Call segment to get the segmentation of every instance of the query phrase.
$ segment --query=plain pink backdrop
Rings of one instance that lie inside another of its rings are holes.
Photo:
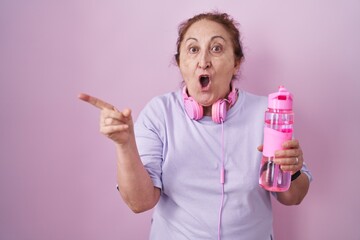
[[[0,219],[0,239],[9,240],[111,239],[138,240],[147,239],[150,225],[151,212],[135,215],[125,206],[116,190],[116,160],[113,144],[98,132],[98,110],[76,99],[79,92],[88,92],[114,104],[119,108],[131,107],[135,118],[148,100],[157,95],[178,89],[181,79],[173,61],[178,23],[197,13],[216,9],[227,12],[239,21],[246,58],[241,70],[240,87],[258,94],[265,95],[276,90],[278,85],[283,84],[295,95],[296,136],[300,141],[308,164],[314,176],[309,194],[300,206],[287,207],[274,203],[275,232],[278,240],[360,239],[359,217],[360,213],[359,162],[360,106],[360,0],[333,1],[325,0],[281,1],[241,0],[233,1],[197,0],[167,1],[63,0],[0,0],[0,7]]]

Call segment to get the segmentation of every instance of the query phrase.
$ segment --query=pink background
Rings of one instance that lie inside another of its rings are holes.
[[[78,92],[87,92],[115,104],[118,108],[131,107],[135,118],[149,99],[156,95],[177,89],[181,81],[177,68],[173,63],[178,23],[196,13],[216,9],[226,11],[239,21],[246,58],[239,83],[241,87],[258,94],[269,94],[283,83],[295,96],[296,123],[295,130],[314,178],[309,194],[300,206],[288,207],[275,204],[275,230],[278,240],[360,239],[359,139],[360,99],[360,0],[333,1],[325,0],[281,1],[240,0],[234,1],[187,0],[177,1],[53,0],[0,0],[0,110],[0,239],[8,240],[105,239],[147,239],[150,224],[151,212],[137,215],[128,210],[115,189],[116,161],[113,144],[98,132],[98,110],[77,100]]]

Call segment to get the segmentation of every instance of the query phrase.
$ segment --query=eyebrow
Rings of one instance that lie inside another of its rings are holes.
[[[219,35],[214,35],[216,36],[211,37],[211,41],[217,38],[220,38],[226,42],[225,38]],[[198,41],[198,39],[191,37],[190,37],[186,39],[185,42],[189,41],[190,40]]]
[[[216,36],[218,35],[214,36],[210,39],[213,40],[216,38],[220,38],[224,40],[226,42],[225,38],[221,36]]]

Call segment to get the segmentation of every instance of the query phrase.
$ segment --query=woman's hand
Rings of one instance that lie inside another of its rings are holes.
[[[290,141],[285,141],[282,146],[284,150],[279,150],[275,152],[275,156],[274,161],[275,164],[279,164],[282,170],[285,171],[289,171],[293,174],[298,171],[302,169],[304,159],[303,158],[303,153],[299,144],[298,140],[288,140]]]
[[[289,171],[293,174],[302,168],[304,159],[303,158],[303,153],[299,144],[298,140],[289,140],[284,142],[282,146],[284,148],[281,150],[277,150],[275,153],[275,158],[273,159],[274,163],[280,165],[281,169],[284,171]],[[261,146],[258,147],[258,151],[262,152],[263,148],[262,144]]]
[[[116,143],[117,157],[118,158],[117,179],[120,194],[124,200],[133,211],[137,213],[145,211],[154,207],[159,200],[160,196],[160,189],[154,186],[152,181],[148,173],[142,163],[137,148],[135,139],[133,122],[130,109],[126,109],[121,112],[117,110],[114,106],[95,97],[83,93],[78,96],[78,98],[100,109],[101,110],[100,119],[100,132],[111,139]]]
[[[115,142],[116,144],[123,145],[128,143],[130,138],[130,134],[133,134],[133,123],[131,115],[131,109],[125,109],[121,112],[117,110],[114,106],[106,102],[95,97],[91,96],[87,94],[81,93],[78,97],[82,100],[100,109],[101,110],[100,115],[100,132]]]
[[[304,161],[303,157],[303,153],[300,146],[298,140],[288,140],[290,141],[285,141],[282,146],[284,148],[275,152],[274,163],[279,164],[282,170],[289,171],[293,174],[301,169]],[[277,192],[277,200],[281,203],[285,205],[295,205],[300,204],[306,195],[308,191],[309,187],[309,178],[305,174],[301,174],[296,180],[292,181],[289,190],[284,192]],[[263,146],[259,146],[258,148],[259,152],[263,150]]]

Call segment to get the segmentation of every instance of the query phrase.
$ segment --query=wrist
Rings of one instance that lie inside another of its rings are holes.
[[[301,170],[298,170],[298,171],[291,175],[291,181],[293,181],[297,179],[301,174]]]

